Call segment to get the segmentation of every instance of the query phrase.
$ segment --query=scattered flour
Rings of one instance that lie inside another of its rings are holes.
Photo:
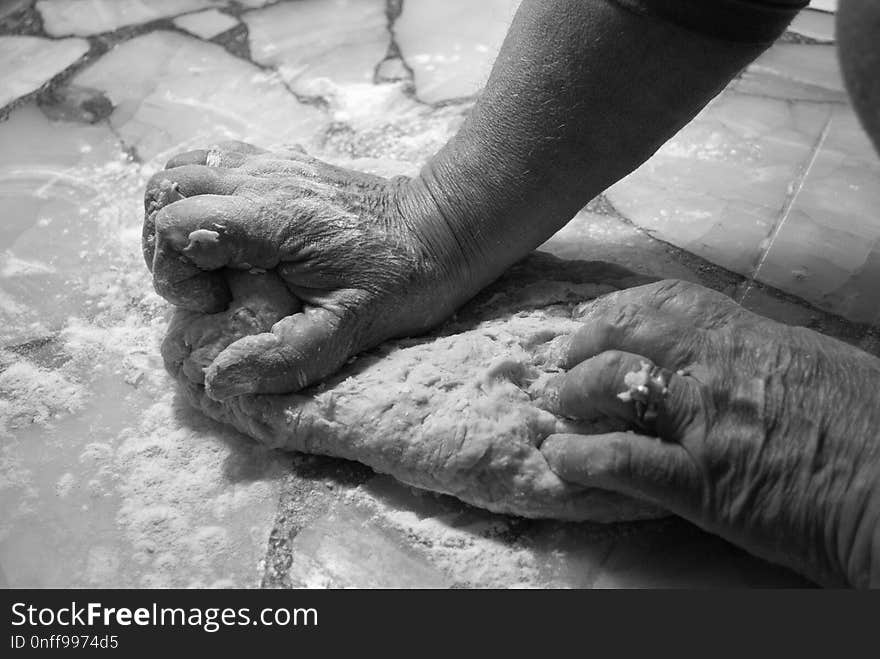
[[[71,472],[67,472],[58,479],[56,486],[56,493],[58,497],[65,498],[69,495],[76,482],[76,477]]]
[[[31,526],[52,539],[55,531],[45,520],[81,508],[116,517],[105,537],[63,540],[57,547],[38,547],[69,571],[70,583],[100,586],[258,586],[286,460],[178,406],[171,381],[164,373],[158,347],[167,326],[168,305],[154,291],[140,251],[140,212],[144,185],[170,152],[143,165],[120,158],[100,162],[97,156],[79,164],[47,165],[39,195],[72,204],[70,216],[47,205],[33,230],[34,241],[54,252],[39,260],[30,254],[6,254],[0,261],[0,275],[24,279],[36,274],[67,295],[61,301],[25,299],[0,289],[0,319],[9,318],[10,342],[45,337],[52,341],[39,356],[0,351],[0,540]],[[466,106],[431,109],[410,101],[395,84],[346,88],[324,86],[334,126],[314,156],[386,174],[410,173],[452,134],[465,116]],[[534,586],[534,565],[526,550],[502,539],[505,523],[477,528],[454,528],[452,519],[425,518],[376,503],[376,521],[406,536],[457,584]],[[60,439],[55,454],[35,459],[23,446]],[[43,459],[56,460],[49,472]]]
[[[0,398],[0,436],[9,435],[12,431],[32,424],[47,425],[61,415],[75,412],[81,409],[88,394],[86,388],[61,371],[42,368],[25,359],[17,358],[13,362],[13,356],[8,353],[1,353],[0,358]]]
[[[114,472],[119,475],[116,486],[122,500],[117,519],[133,547],[132,567],[139,574],[137,585],[144,587],[209,587],[223,584],[225,579],[235,577],[230,583],[257,585],[260,579],[259,566],[274,516],[282,467],[270,452],[234,434],[223,431],[203,420],[178,408],[172,391],[165,391],[143,414],[139,424],[124,431],[114,455]],[[103,447],[90,444],[79,458],[89,460],[104,453]],[[248,473],[252,478],[235,480],[231,474]]]
[[[383,501],[362,487],[347,493],[346,502],[366,507],[373,512],[372,521],[379,525],[393,530],[404,538],[406,542],[424,554],[430,564],[439,569],[448,577],[453,586],[489,588],[533,588],[542,586],[538,566],[538,560],[531,551],[514,540],[508,540],[510,528],[507,519],[480,512],[471,520],[469,512],[454,511],[433,516],[423,516],[412,510],[399,508]]]

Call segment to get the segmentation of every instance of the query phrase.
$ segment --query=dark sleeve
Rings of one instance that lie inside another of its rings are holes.
[[[742,43],[770,43],[780,36],[797,13],[808,4],[809,0],[610,0],[614,3],[636,13],[655,16],[669,21],[689,30],[711,37]]]

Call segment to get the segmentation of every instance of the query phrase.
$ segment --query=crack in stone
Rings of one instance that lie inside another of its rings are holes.
[[[778,219],[769,233],[766,239],[768,243],[759,256],[744,284],[737,292],[734,299],[740,304],[744,304],[772,249],[777,238],[786,224],[791,211],[826,139],[833,120],[833,116],[830,112],[818,137],[812,146],[809,156],[806,161],[799,169],[794,179],[791,183]]]
[[[36,9],[34,0],[30,0],[25,6],[15,9],[11,12],[0,18],[0,35],[15,35],[38,36],[51,39],[52,37],[46,34],[44,28],[41,13]]]
[[[262,588],[292,588],[289,573],[294,559],[291,543],[301,531],[329,510],[330,506],[344,495],[344,491],[363,484],[373,476],[374,472],[361,464],[322,456],[295,454],[290,457],[290,469],[281,486],[275,521],[269,538],[263,564]]]

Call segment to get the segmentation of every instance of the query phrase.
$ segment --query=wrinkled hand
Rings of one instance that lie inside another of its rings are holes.
[[[546,439],[541,450],[553,469],[566,480],[611,489],[652,501],[765,558],[789,566],[823,584],[880,585],[880,360],[855,348],[804,328],[791,327],[757,316],[717,292],[680,281],[665,281],[608,295],[592,304],[584,318],[585,324],[565,348],[568,371],[548,386],[547,397],[557,412],[577,419],[610,415],[636,424],[634,405],[617,397],[628,389],[623,378],[646,363],[685,373],[674,373],[654,426],[643,434],[621,433],[594,436],[554,435]]]
[[[207,314],[224,310],[230,301],[230,276],[233,271],[277,273],[295,300],[282,306],[290,313],[272,326],[271,331],[239,339],[218,355],[204,377],[209,395],[218,400],[246,393],[278,393],[295,391],[335,371],[353,355],[389,338],[421,333],[442,321],[475,291],[467,282],[467,269],[441,216],[406,177],[387,179],[338,168],[309,157],[300,148],[273,154],[244,143],[229,142],[207,151],[193,151],[176,156],[151,181],[146,192],[143,249],[157,291],[176,306]]]

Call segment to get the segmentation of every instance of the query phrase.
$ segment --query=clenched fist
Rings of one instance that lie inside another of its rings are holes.
[[[202,313],[222,312],[229,304],[232,271],[273,271],[284,283],[291,299],[277,305],[288,312],[268,332],[243,337],[219,353],[204,380],[209,394],[217,400],[246,393],[278,393],[298,390],[335,371],[352,356],[389,338],[422,333],[440,322],[478,290],[457,242],[427,193],[406,177],[388,179],[342,169],[311,158],[298,148],[273,154],[244,143],[230,142],[210,150],[188,152],[175,157],[151,180],[146,193],[143,251],[157,291],[176,306]]]

